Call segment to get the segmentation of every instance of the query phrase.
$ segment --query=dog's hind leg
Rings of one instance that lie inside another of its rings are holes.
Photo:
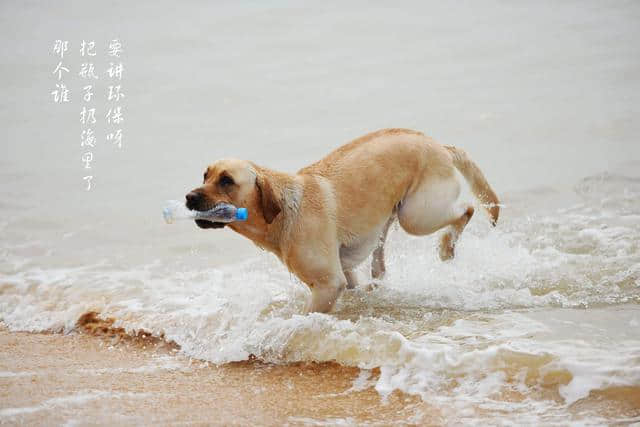
[[[413,235],[427,235],[447,226],[452,226],[442,237],[440,247],[440,256],[443,261],[453,258],[456,241],[473,214],[474,210],[471,205],[456,203],[460,190],[460,186],[454,175],[451,178],[425,181],[411,194],[402,201],[398,213],[399,223],[406,232]]]
[[[442,261],[451,260],[455,254],[455,246],[460,235],[465,227],[473,216],[474,210],[473,206],[469,205],[466,208],[465,213],[456,220],[449,226],[447,231],[441,237],[439,249],[439,255]]]
[[[353,270],[344,270],[343,272],[345,276],[347,284],[346,287],[348,289],[353,289],[357,287],[358,286],[357,273]]]
[[[381,279],[384,275],[386,271],[384,256],[384,246],[388,232],[391,226],[395,219],[395,215],[392,215],[387,222],[384,227],[379,238],[379,242],[376,248],[373,252],[372,259],[371,271],[371,275],[373,279]]]

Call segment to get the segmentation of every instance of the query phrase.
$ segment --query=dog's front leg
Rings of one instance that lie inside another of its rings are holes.
[[[306,307],[306,312],[321,312],[325,313],[330,311],[334,308],[336,301],[347,285],[347,280],[341,267],[336,251],[336,257],[317,257],[289,259],[289,268],[308,286],[311,291],[311,298]]]
[[[330,281],[323,283],[312,284],[311,291],[312,295],[309,307],[307,312],[320,312],[325,313],[332,310],[338,298],[346,286],[346,279],[343,281]]]
[[[347,279],[343,271],[340,259],[339,250],[334,227],[320,226],[328,221],[323,217],[319,217],[313,226],[308,227],[313,232],[296,236],[291,240],[299,243],[292,245],[290,251],[286,253],[284,260],[290,271],[294,272],[298,278],[308,285],[311,291],[311,299],[306,308],[306,312],[321,312],[325,313],[331,311],[335,306],[336,301],[347,285]],[[305,220],[309,221],[312,217],[308,215]],[[306,230],[303,226],[299,230]]]

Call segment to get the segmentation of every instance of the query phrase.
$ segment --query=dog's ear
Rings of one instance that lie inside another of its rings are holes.
[[[258,189],[260,201],[264,218],[267,224],[271,224],[275,218],[281,211],[280,202],[276,196],[273,187],[267,178],[261,174],[256,175],[256,185]]]

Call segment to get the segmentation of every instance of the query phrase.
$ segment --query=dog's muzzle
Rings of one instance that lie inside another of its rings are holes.
[[[203,211],[207,210],[211,208],[207,202],[206,197],[197,189],[190,192],[185,196],[186,200],[185,206],[190,210]],[[195,222],[197,226],[204,229],[214,228],[222,228],[227,224],[220,222],[214,222],[206,220],[198,219]]]

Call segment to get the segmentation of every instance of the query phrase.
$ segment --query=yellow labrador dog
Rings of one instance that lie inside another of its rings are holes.
[[[441,260],[450,260],[454,255],[456,241],[474,213],[473,205],[457,202],[460,186],[455,173],[456,168],[462,173],[474,193],[487,207],[492,223],[496,224],[499,213],[498,198],[475,163],[461,150],[451,146],[443,146],[418,131],[399,129],[385,129],[365,135],[337,149],[321,160],[298,171],[295,175],[274,171],[244,160],[226,159],[216,161],[205,170],[203,185],[186,194],[186,207],[195,210],[208,210],[222,201],[249,209],[247,222],[219,223],[195,220],[200,228],[220,228],[226,225],[274,254],[311,289],[312,295],[308,311],[330,312],[343,289],[357,286],[354,269],[373,252],[372,278],[381,278],[385,272],[384,243],[389,227],[396,218],[407,233],[414,235],[427,235],[448,226],[440,241],[439,253]]]

